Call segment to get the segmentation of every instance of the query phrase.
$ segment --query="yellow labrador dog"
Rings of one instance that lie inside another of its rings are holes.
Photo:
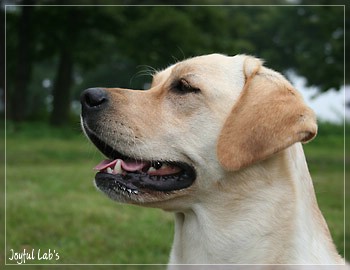
[[[147,91],[133,91],[125,89],[90,88],[82,92],[82,126],[86,135],[107,158],[96,166],[97,173],[95,179],[96,186],[113,200],[143,206],[160,208],[175,213],[175,233],[169,264],[344,264],[334,245],[326,223],[319,209],[301,144],[312,140],[317,132],[316,118],[312,110],[306,106],[301,96],[282,75],[263,66],[262,60],[241,54],[231,57],[218,54],[212,54],[193,58],[177,63],[154,75],[151,89]]]

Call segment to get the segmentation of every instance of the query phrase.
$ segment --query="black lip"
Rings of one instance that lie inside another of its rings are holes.
[[[124,175],[122,174],[112,174],[101,172],[97,173],[95,179],[96,186],[102,190],[107,192],[116,191],[126,191],[130,194],[133,193],[138,195],[138,191],[147,190],[164,192],[168,192],[183,189],[191,186],[196,176],[192,172],[192,170],[185,170],[177,174],[172,175],[160,176],[151,175],[144,173],[137,173],[131,172]]]
[[[168,192],[186,188],[192,185],[196,178],[196,173],[194,168],[186,163],[180,162],[160,161],[171,166],[175,166],[181,168],[181,170],[178,174],[160,176],[154,175],[150,175],[144,172],[129,172],[125,174],[112,174],[104,172],[100,172],[96,174],[95,179],[96,186],[101,190],[108,194],[115,192],[127,192],[127,194],[139,194],[140,191],[147,191],[145,190],[153,191]],[[118,159],[127,160],[131,158],[129,157],[113,149],[113,148],[103,141],[89,129],[85,123],[83,123],[87,135],[96,147],[107,157],[111,159]]]

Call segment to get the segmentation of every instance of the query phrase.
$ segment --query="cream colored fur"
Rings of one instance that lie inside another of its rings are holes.
[[[123,89],[109,89],[114,106],[106,115],[106,122],[102,132],[106,140],[115,148],[135,158],[177,160],[191,164],[196,169],[197,178],[194,184],[189,188],[167,194],[159,192],[145,194],[136,198],[115,197],[120,201],[172,211],[175,215],[175,233],[170,259],[170,269],[187,269],[180,264],[344,264],[334,245],[326,223],[318,207],[301,143],[311,140],[317,133],[316,119],[311,109],[307,107],[301,96],[282,75],[263,66],[262,61],[251,56],[239,55],[232,57],[214,54],[189,59],[171,66],[155,75],[150,91],[127,91]],[[184,78],[194,87],[200,89],[200,93],[179,95],[171,91],[172,82]]]

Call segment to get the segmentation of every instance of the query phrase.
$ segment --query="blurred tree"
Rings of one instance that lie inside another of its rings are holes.
[[[258,7],[252,8],[255,20],[259,26],[255,26],[252,30],[247,32],[246,39],[251,41],[254,45],[255,54],[264,58],[274,67],[278,70],[285,70],[292,69],[302,76],[306,78],[309,86],[317,86],[322,93],[332,88],[339,89],[343,83],[344,71],[344,7],[340,6],[286,6],[284,7],[270,7],[268,11],[264,12]]]
[[[95,67],[99,62],[104,60],[106,52],[105,49],[109,41],[107,36],[112,33],[116,35],[117,20],[107,14],[108,9],[101,7],[96,9],[92,7],[86,8],[79,6],[65,7],[38,7],[36,14],[36,25],[40,25],[40,32],[38,35],[38,43],[40,47],[37,52],[38,58],[43,60],[48,57],[52,58],[57,57],[58,61],[52,92],[53,102],[52,110],[50,118],[50,123],[57,126],[67,123],[69,116],[70,108],[72,97],[72,87],[76,73],[76,69],[88,70]],[[61,5],[63,1],[58,1]]]
[[[77,34],[79,30],[76,27],[76,20],[80,15],[78,9],[74,8],[67,9],[65,7],[60,13],[60,18],[50,18],[55,19],[61,23],[61,27],[55,29],[57,30],[55,40],[56,38],[55,48],[58,53],[58,66],[53,88],[53,108],[50,120],[51,124],[58,126],[67,123],[69,116],[71,97],[71,88],[73,81],[73,56],[75,43],[77,42]]]
[[[343,7],[338,6],[148,6],[51,6],[37,6],[31,9],[31,19],[27,26],[29,30],[24,33],[19,24],[21,18],[20,7],[7,13],[7,53],[12,56],[7,58],[7,75],[11,82],[16,82],[16,88],[23,86],[17,96],[14,86],[8,85],[11,108],[16,113],[14,105],[23,104],[17,100],[25,98],[33,112],[37,110],[52,96],[51,123],[58,125],[67,123],[72,97],[77,98],[81,89],[94,86],[116,86],[142,88],[145,80],[133,78],[138,65],[144,64],[158,68],[163,68],[175,60],[206,53],[219,52],[231,55],[239,53],[253,54],[266,60],[269,66],[280,71],[294,69],[298,74],[307,78],[309,85],[319,86],[322,92],[332,88],[339,89],[343,81],[344,28],[343,15]],[[30,79],[20,79],[20,67],[30,71],[30,63],[35,63],[33,73],[35,77],[30,80],[29,96],[22,95]],[[18,52],[19,48],[25,50],[29,60],[26,67],[18,64],[24,60]],[[41,92],[44,78],[54,82],[45,88],[50,91]],[[96,0],[92,0],[84,3],[100,3]],[[62,4],[61,0],[52,2]]]
[[[18,121],[22,121],[26,119],[28,112],[28,95],[29,97],[28,89],[31,78],[32,66],[33,58],[32,60],[33,48],[33,33],[32,20],[34,9],[36,7],[26,6],[22,6],[21,9],[18,22],[18,42],[16,48],[17,61],[15,73],[16,79],[14,82],[14,91],[12,91],[10,98],[10,114],[13,120]],[[34,2],[29,0],[27,4],[33,4]]]
[[[0,30],[0,112],[2,113],[4,109],[5,101],[5,42],[4,37],[5,39],[5,28],[3,24],[5,20],[5,14],[4,9],[0,7],[0,19],[1,23]]]
[[[154,6],[156,7],[135,7],[124,9],[124,17],[134,19],[125,21],[122,27],[122,38],[120,41],[122,51],[140,63],[147,63],[154,66],[162,66],[170,64],[173,60],[168,58],[171,55],[175,57],[179,55],[181,58],[211,52],[214,50],[221,51],[225,50],[226,40],[221,38],[227,36],[227,29],[223,25],[227,20],[227,9],[204,6],[200,7],[193,6],[183,7]],[[139,49],[142,45],[142,50]]]

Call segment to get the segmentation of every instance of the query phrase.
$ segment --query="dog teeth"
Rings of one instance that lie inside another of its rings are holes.
[[[121,174],[123,171],[121,165],[122,161],[120,160],[118,160],[114,168],[114,174]]]
[[[133,195],[138,195],[139,193],[139,191],[138,190],[134,190],[130,188],[128,188],[122,185],[118,184],[118,185],[113,187],[112,190],[115,192],[127,192],[127,193],[130,197],[133,193]]]
[[[147,172],[148,173],[156,171],[156,169],[154,167],[150,167]]]
[[[107,169],[107,173],[110,173],[110,175],[113,171],[109,166]]]
[[[153,172],[159,170],[164,169],[170,166],[167,166],[169,165],[163,164],[157,169],[156,168],[152,166],[148,169],[147,173]]]

